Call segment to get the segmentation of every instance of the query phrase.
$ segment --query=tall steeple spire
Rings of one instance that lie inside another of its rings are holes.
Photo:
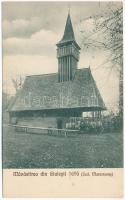
[[[70,15],[70,13],[68,13],[68,15],[67,19],[63,36],[61,40],[57,44],[57,49],[58,67],[58,81],[60,82],[69,81],[73,79],[75,72],[77,68],[77,63],[79,59],[79,52],[80,48],[75,39],[75,37],[71,20]]]
[[[67,42],[72,42],[76,43],[77,46],[80,50],[80,48],[75,39],[75,37],[72,24],[70,14],[70,10],[69,10],[66,22],[64,33],[62,38],[61,41],[58,42],[57,45],[58,46]]]
[[[75,38],[72,24],[70,16],[70,13],[68,13],[68,15],[66,23],[63,37],[61,41],[59,42],[63,43],[61,42],[71,41],[75,41]]]

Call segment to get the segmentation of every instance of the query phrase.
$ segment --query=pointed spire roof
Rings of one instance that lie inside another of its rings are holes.
[[[63,37],[59,43],[56,45],[61,44],[68,42],[73,41],[78,45],[76,42],[74,33],[72,24],[70,14],[70,13],[69,11],[66,23]]]
[[[70,13],[68,13],[68,15],[67,19],[64,33],[63,37],[61,41],[70,41],[75,40],[75,38],[72,24],[70,16]]]

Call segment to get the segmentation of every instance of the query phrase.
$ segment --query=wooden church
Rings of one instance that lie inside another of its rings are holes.
[[[75,39],[74,33],[70,16],[70,13],[68,15],[65,28],[63,38],[57,44],[58,73],[27,76],[25,80],[24,84],[22,88],[16,95],[15,99],[9,110],[10,122],[14,124],[32,126],[49,128],[49,127],[61,129],[66,128],[66,124],[70,118],[76,118],[84,116],[84,112],[91,112],[93,116],[97,116],[100,117],[101,111],[106,109],[103,100],[101,96],[91,73],[90,68],[86,68],[78,69],[78,65],[80,50],[80,48]]]

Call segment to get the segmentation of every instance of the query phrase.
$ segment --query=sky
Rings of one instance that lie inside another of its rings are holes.
[[[56,43],[61,40],[64,30],[69,8],[74,31],[76,40],[81,47],[80,59],[79,63],[78,68],[90,67],[94,78],[96,82],[105,103],[108,108],[112,110],[116,110],[118,103],[118,76],[116,72],[110,69],[108,66],[104,67],[102,65],[105,61],[108,55],[108,53],[101,50],[95,50],[92,48],[87,49],[82,46],[83,42],[83,37],[82,32],[87,33],[91,30],[93,25],[91,17],[95,15],[103,13],[107,8],[107,3],[91,2],[31,2],[2,2],[2,26],[3,48],[3,88],[7,93],[14,94],[15,92],[12,82],[12,79],[15,79],[20,76],[24,77],[28,75],[39,74],[52,73],[58,71],[58,64],[56,56]],[[111,5],[113,10],[114,9],[122,5],[117,2]]]

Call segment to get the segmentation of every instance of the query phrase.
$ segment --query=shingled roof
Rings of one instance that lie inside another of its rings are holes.
[[[67,81],[59,83],[58,80],[58,75],[57,73],[51,74],[35,75],[26,77],[23,87],[15,98],[15,102],[11,108],[10,107],[10,111],[14,111],[35,110],[41,110],[69,108],[87,108],[88,110],[95,109],[104,110],[105,106],[95,82],[92,76],[90,68],[85,68],[81,69],[77,69],[74,77],[72,81]]]
[[[68,15],[65,27],[63,38],[62,37],[61,42],[60,40],[57,44],[57,46],[59,46],[68,42],[74,42],[77,46],[79,48],[80,50],[80,48],[75,39],[75,37],[72,24],[70,16],[70,13],[68,13]]]

